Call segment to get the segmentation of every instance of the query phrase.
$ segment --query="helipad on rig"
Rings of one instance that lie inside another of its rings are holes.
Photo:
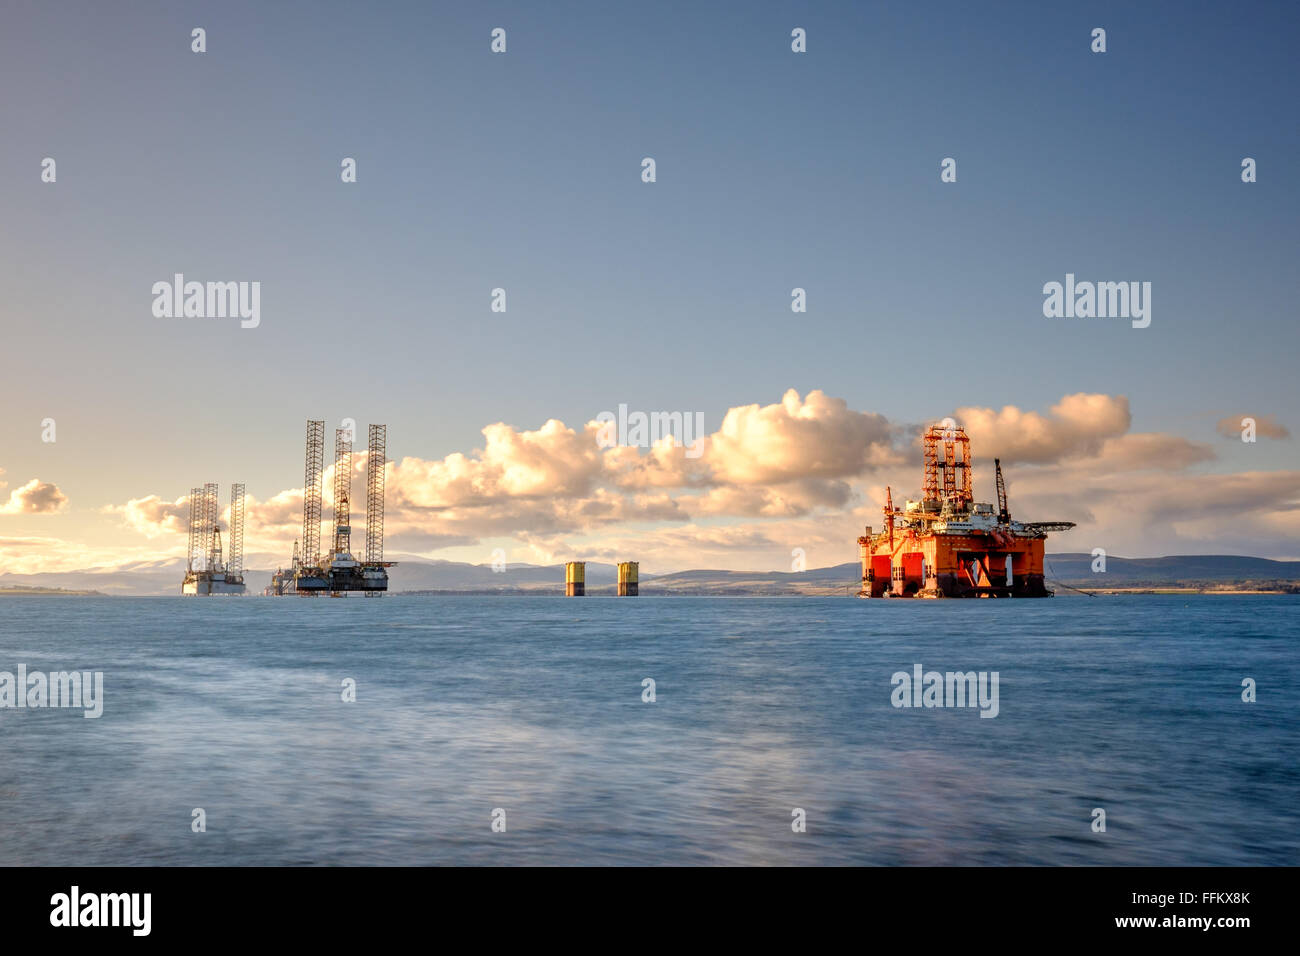
[[[995,458],[997,506],[972,500],[970,440],[961,427],[946,424],[929,426],[924,438],[924,471],[922,499],[906,501],[903,511],[894,510],[890,488],[886,489],[883,530],[875,535],[869,525],[858,539],[862,569],[861,598],[895,597],[1050,597],[1053,593],[1044,583],[1044,556],[1047,533],[1075,527],[1073,521],[1023,522],[1011,520],[1000,462]]]

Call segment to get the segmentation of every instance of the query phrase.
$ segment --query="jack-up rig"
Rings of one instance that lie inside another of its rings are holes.
[[[1076,525],[1069,521],[1023,522],[1011,520],[1000,460],[995,459],[997,505],[974,502],[971,487],[971,458],[969,438],[960,426],[930,425],[924,437],[923,495],[920,501],[907,500],[903,510],[894,510],[891,491],[887,486],[883,530],[874,536],[869,525],[859,540],[862,571],[861,598],[896,597],[1050,597],[1054,593],[1044,585],[1044,557],[1047,532],[1068,530]]]
[[[370,425],[367,464],[367,490],[364,558],[358,559],[351,552],[351,527],[352,429],[336,429],[333,480],[334,519],[331,551],[322,559],[320,549],[322,475],[324,452],[324,421],[308,420],[306,432],[306,458],[304,484],[303,530],[301,540],[295,542],[291,568],[277,570],[264,593],[271,596],[289,595],[314,596],[323,593],[341,597],[352,591],[363,592],[367,597],[377,596],[388,589],[388,569],[396,563],[383,561],[383,535],[386,447],[386,425]]]
[[[224,562],[221,539],[217,483],[208,483],[203,486],[192,488],[189,499],[187,568],[180,593],[187,596],[245,595],[243,575],[243,553],[245,485],[231,484],[229,520],[229,556]]]

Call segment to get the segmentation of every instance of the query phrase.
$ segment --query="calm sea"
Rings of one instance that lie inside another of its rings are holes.
[[[80,710],[0,709],[0,864],[1300,864],[1300,599],[1273,596],[1063,597],[1041,601],[866,602],[843,599],[387,597],[381,600],[0,598],[0,671],[103,671],[103,716],[85,720]],[[926,670],[999,672],[999,714],[990,720],[974,709],[895,709],[890,676],[920,663]],[[1242,679],[1256,680],[1258,702],[1242,702]],[[1093,808],[1106,810],[1106,832],[1092,832]],[[207,832],[192,832],[193,809],[203,808]],[[792,832],[795,807],[806,813],[806,833]],[[340,699],[348,678],[356,682],[356,703]],[[642,702],[645,678],[653,679],[656,700]],[[505,832],[492,831],[494,810],[504,811]]]

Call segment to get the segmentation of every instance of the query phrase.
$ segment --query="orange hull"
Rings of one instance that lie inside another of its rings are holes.
[[[874,543],[868,537],[859,538],[862,569],[862,597],[1047,597],[1053,594],[1045,585],[1043,571],[1045,543],[1044,538],[1023,538],[997,532],[963,535],[917,534],[907,532],[896,535],[892,546],[884,535]]]

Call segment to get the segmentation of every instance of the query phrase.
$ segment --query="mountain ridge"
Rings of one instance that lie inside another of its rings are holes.
[[[1300,562],[1236,555],[1174,555],[1151,558],[1106,557],[1105,572],[1093,572],[1094,556],[1087,553],[1070,552],[1046,555],[1048,581],[1083,590],[1205,587],[1246,589],[1251,584],[1300,587]],[[770,595],[856,594],[860,576],[857,562],[846,563],[799,572],[698,569],[640,575],[641,593],[647,596],[723,594],[763,596]],[[563,594],[564,565],[507,564],[504,572],[482,565],[396,554],[390,585],[394,593]],[[153,561],[136,561],[119,567],[32,574],[0,573],[0,593],[40,589],[96,592],[108,596],[158,596],[179,594],[184,562],[180,557]],[[587,592],[594,595],[614,592],[616,565],[589,560],[586,571]],[[255,555],[254,559],[269,566],[244,571],[250,595],[259,595],[273,573],[266,555]]]

